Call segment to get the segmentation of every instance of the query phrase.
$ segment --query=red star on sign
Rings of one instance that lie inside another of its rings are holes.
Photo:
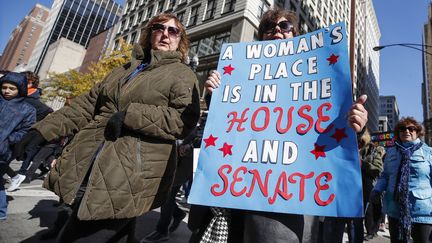
[[[206,145],[205,144],[205,148],[206,148],[210,146],[215,146],[215,142],[218,138],[219,137],[215,137],[211,134],[208,138],[204,139],[203,139]]]
[[[338,143],[344,138],[348,137],[347,136],[345,132],[345,128],[340,129],[336,128],[335,133],[330,137],[335,138]]]
[[[231,150],[233,146],[234,145],[230,145],[225,142],[223,145],[224,146],[218,149],[219,150],[223,152],[223,157],[225,157],[227,155],[232,155],[232,150]]]
[[[329,61],[329,65],[334,65],[338,60],[339,56],[333,54],[328,58],[326,59]]]
[[[230,65],[223,67],[224,73],[222,74],[227,74],[231,75],[232,71],[236,69],[232,67],[230,63]]]
[[[315,143],[314,146],[314,150],[310,151],[313,155],[314,154],[316,159],[318,159],[320,157],[326,157],[326,155],[324,151],[324,149],[326,145],[319,146],[319,145]]]

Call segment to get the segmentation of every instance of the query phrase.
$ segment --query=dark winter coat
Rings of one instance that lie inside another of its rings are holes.
[[[21,139],[35,122],[36,120],[36,112],[34,107],[23,101],[27,93],[27,82],[25,75],[11,72],[0,78],[0,86],[5,82],[14,84],[19,88],[18,96],[10,100],[5,100],[1,94],[0,97],[0,160],[7,162],[12,159],[12,153],[11,146],[12,146],[21,140]]]
[[[34,93],[32,94],[27,96],[25,99],[26,102],[33,106],[36,110],[36,121],[39,121],[45,118],[48,114],[53,112],[52,108],[51,108],[42,102],[40,100],[40,89],[39,89]]]
[[[121,86],[143,61],[145,57],[141,47],[135,45],[131,62],[116,69],[107,76],[105,80],[93,87],[89,93],[75,98],[71,105],[56,111],[34,126],[46,140],[52,140],[64,136],[76,134],[70,144],[66,146],[56,165],[45,180],[44,186],[52,190],[68,204],[72,204],[88,170],[90,170],[87,186],[78,210],[78,219],[85,220],[116,219],[136,217],[160,206],[165,200],[170,190],[176,165],[175,140],[183,137],[194,128],[199,116],[199,97],[196,76],[181,60],[179,52],[152,51],[149,65],[135,76],[125,85]],[[105,140],[104,132],[108,119],[117,111],[125,111],[125,116],[122,132],[119,138],[114,141]],[[96,153],[97,149],[102,143],[102,148]]]
[[[376,146],[372,143],[368,143],[361,148],[359,152],[361,160],[362,180],[363,188],[363,192],[364,206],[369,201],[370,193],[375,185],[378,178],[380,174],[383,170],[383,157],[385,153],[384,148],[380,146]]]

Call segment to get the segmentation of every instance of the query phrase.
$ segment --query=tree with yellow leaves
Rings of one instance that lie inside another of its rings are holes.
[[[85,74],[75,70],[71,70],[65,73],[49,73],[49,79],[45,82],[44,89],[44,96],[48,98],[59,97],[67,99],[75,97],[90,90],[94,85],[102,81],[106,75],[107,75],[115,68],[128,62],[131,57],[132,46],[121,41],[119,50],[114,50],[107,54],[100,60],[96,63],[92,63]]]

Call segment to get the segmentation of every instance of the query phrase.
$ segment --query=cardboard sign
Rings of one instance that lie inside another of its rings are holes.
[[[352,96],[346,33],[344,24],[341,23],[291,39],[245,43],[223,44],[217,70],[221,73],[221,86],[213,92],[212,98],[200,152],[198,165],[188,203],[230,208],[312,215],[347,217],[362,217],[362,187],[358,152],[355,131],[347,125],[347,115],[352,105]]]

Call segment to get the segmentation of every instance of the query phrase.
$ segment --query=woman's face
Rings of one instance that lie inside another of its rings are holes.
[[[412,124],[410,123],[405,126],[403,126],[399,127],[399,139],[403,142],[408,142],[413,141],[418,138],[417,130],[415,126]]]
[[[152,31],[151,36],[151,45],[153,50],[172,51],[177,50],[179,45],[180,39],[180,34],[181,36],[180,30],[176,24],[174,18],[162,23],[155,23],[151,28]]]
[[[263,40],[267,40],[284,39],[292,38],[294,37],[293,32],[293,24],[288,21],[285,17],[282,17],[277,20],[279,21],[272,26],[268,26],[266,30],[265,32],[264,30]]]

